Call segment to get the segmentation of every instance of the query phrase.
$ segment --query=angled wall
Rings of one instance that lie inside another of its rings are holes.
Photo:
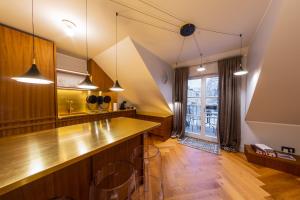
[[[156,83],[169,106],[172,110],[171,104],[172,106],[173,98],[173,92],[174,71],[172,67],[168,64],[136,42],[132,40],[144,63],[147,68],[151,74]]]
[[[276,14],[272,14],[277,18],[273,25],[273,29],[270,35],[264,38],[262,36],[263,41],[268,41],[268,47],[254,46],[261,41],[254,42],[253,51],[258,52],[262,49],[266,49],[262,56],[257,63],[253,63],[257,66],[261,65],[260,73],[249,107],[246,117],[246,120],[251,121],[270,122],[274,123],[295,124],[300,125],[300,90],[295,88],[300,85],[300,81],[299,77],[300,73],[300,58],[299,54],[300,50],[300,15],[299,10],[300,4],[300,0],[289,0],[287,1],[273,1],[272,6],[276,8]],[[249,58],[250,67],[252,62],[261,55],[255,54],[253,55],[249,54],[248,60]],[[255,75],[250,76],[249,85],[253,84],[251,81],[255,80]],[[271,22],[264,27],[264,30],[269,29]]]
[[[170,94],[167,94],[168,90],[165,88],[161,89],[156,80],[145,63],[143,57],[149,59],[147,62],[153,64],[153,67],[164,64],[159,63],[158,60],[150,61],[154,57],[147,54],[141,56],[134,43],[129,37],[127,37],[118,43],[118,79],[120,83],[125,90],[119,94],[121,99],[126,100],[135,106],[136,106],[138,111],[143,112],[150,112],[166,114],[171,114],[172,112],[168,104],[168,102],[172,95],[172,89],[170,90]],[[96,63],[115,81],[115,45],[98,55],[93,58]],[[138,49],[141,49],[140,45]],[[172,81],[171,79],[167,81]],[[148,58],[152,57],[151,59]]]
[[[244,144],[259,143],[264,143],[278,150],[283,146],[290,146],[296,148],[296,154],[300,154],[300,117],[299,103],[300,101],[300,90],[297,89],[300,84],[299,74],[300,56],[299,58],[300,44],[300,22],[300,14],[298,10],[300,3],[298,0],[290,0],[286,1],[280,0],[273,0],[270,5],[262,22],[250,46],[247,58],[247,65],[249,72],[247,79],[244,83],[242,93],[242,135],[241,150]]]

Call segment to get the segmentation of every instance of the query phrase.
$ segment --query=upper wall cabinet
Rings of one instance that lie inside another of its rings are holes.
[[[12,29],[2,25],[0,25],[0,106],[0,137],[2,136],[30,132],[54,127],[56,114],[56,104],[55,100],[56,92],[56,83],[48,85],[39,85],[22,83],[12,80],[11,77],[21,75],[28,70],[32,63],[32,35]],[[40,71],[46,78],[55,82],[55,46],[53,42],[36,37],[35,39],[36,53],[36,63]]]
[[[77,87],[79,83],[83,81],[88,73],[87,70],[87,64],[85,59],[78,58],[64,54],[60,53],[56,53],[56,59],[57,79],[57,87],[60,88],[78,89]]]
[[[99,87],[99,90],[103,91],[101,92],[105,92],[109,91],[109,87],[110,89],[113,85],[113,80],[104,72],[102,68],[98,66],[96,62],[94,60],[90,59],[88,63],[88,70],[92,77],[92,82]]]

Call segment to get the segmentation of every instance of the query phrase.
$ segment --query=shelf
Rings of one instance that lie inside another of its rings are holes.
[[[250,145],[244,145],[244,152],[246,157],[248,161],[256,164],[271,168],[289,173],[293,174],[297,176],[300,176],[300,156],[294,155],[293,155],[296,160],[297,161],[293,161],[279,158],[275,157],[270,157],[262,155],[255,153],[255,152]]]
[[[69,70],[62,69],[60,68],[56,68],[57,73],[58,72],[61,72],[71,74],[83,76],[89,76],[89,74],[87,73],[78,72]]]

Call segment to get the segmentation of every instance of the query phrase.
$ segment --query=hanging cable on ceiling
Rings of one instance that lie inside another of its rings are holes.
[[[180,51],[177,57],[176,64],[177,67],[182,51],[182,49],[184,45],[185,37],[187,37],[193,35],[193,38],[198,50],[199,54],[201,58],[201,64],[200,68],[202,68],[201,71],[203,71],[203,64],[202,59],[203,55],[201,51],[200,46],[194,34],[195,31],[205,31],[213,33],[225,35],[230,36],[238,37],[242,39],[242,35],[240,34],[233,33],[220,31],[212,29],[200,27],[195,25],[191,23],[186,23],[186,21],[176,16],[168,11],[162,9],[157,6],[156,6],[148,1],[142,0],[137,0],[144,4],[160,12],[181,22],[185,23],[185,24],[181,26],[177,25],[159,17],[151,15],[151,14],[141,11],[138,9],[116,0],[109,0],[114,3],[115,3],[132,10],[139,13],[155,19],[160,21],[180,28],[180,35],[184,37],[184,38],[181,45]],[[164,30],[171,32],[177,33],[179,32],[153,24],[147,22],[123,15],[122,16],[122,17],[127,19],[141,23]]]
[[[136,19],[123,15],[119,14],[120,17],[130,20],[141,23],[147,25],[163,30],[171,32],[178,34],[178,31],[166,28],[153,24],[140,20]]]
[[[143,0],[137,0],[159,11],[179,21],[183,23],[187,23],[188,22],[184,20],[177,17],[169,12],[162,9],[154,5],[152,5],[154,4]]]
[[[168,24],[179,28],[180,26],[180,25],[172,23],[166,20],[153,15],[147,13],[139,10],[135,8],[130,6],[118,1],[114,0],[109,0],[112,2],[120,5],[127,8],[135,11],[139,13],[155,19]]]
[[[180,27],[181,26],[170,22],[166,20],[150,14],[139,10],[131,6],[126,5],[126,4],[116,0],[109,0],[114,3],[115,3],[132,10],[147,16],[171,25],[178,27]],[[138,0],[141,2],[148,6],[149,6],[155,9],[160,12],[165,14],[183,23],[188,23],[184,20],[183,20],[167,11],[161,9],[156,6],[153,5],[153,3],[148,2],[144,0]],[[237,33],[235,33],[225,32],[207,28],[202,27],[198,26],[195,26],[198,30],[210,32],[214,33],[238,37],[241,35]]]

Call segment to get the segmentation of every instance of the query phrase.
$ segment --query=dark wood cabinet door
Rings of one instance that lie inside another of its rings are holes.
[[[21,83],[11,79],[11,77],[23,75],[31,66],[33,50],[32,52],[32,41],[33,39],[31,35],[2,25],[0,25],[0,36],[1,40],[0,45],[0,106],[1,113],[0,118],[0,136],[12,135],[17,134],[52,128],[55,126],[56,109],[55,102],[56,88],[55,84],[43,85]],[[36,63],[40,71],[46,78],[55,82],[55,46],[53,42],[36,37],[35,36],[36,56]]]
[[[92,82],[99,87],[99,90],[103,91],[101,92],[105,92],[109,91],[109,88],[112,87],[113,83],[113,80],[103,71],[101,67],[99,67],[95,61],[91,59],[90,59],[88,63],[88,70],[92,77]]]

